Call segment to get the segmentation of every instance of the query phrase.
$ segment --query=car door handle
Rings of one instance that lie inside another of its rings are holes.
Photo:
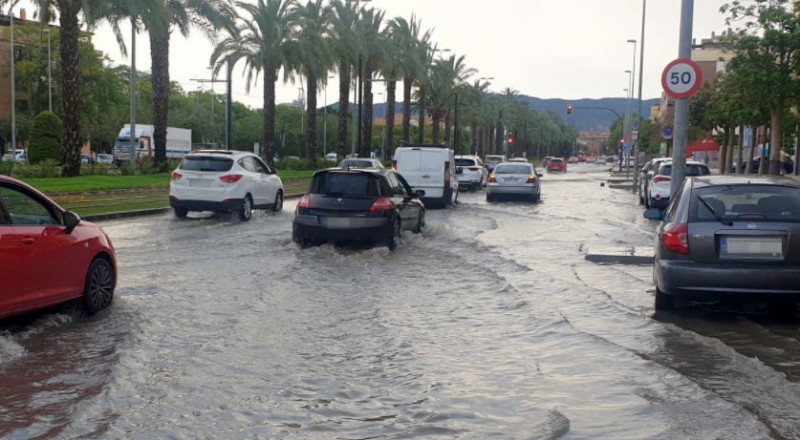
[[[22,243],[27,245],[31,245],[35,242],[34,238],[30,237],[26,237],[22,239]]]
[[[430,175],[425,174],[427,175],[423,175],[420,177],[425,178],[430,178]]]

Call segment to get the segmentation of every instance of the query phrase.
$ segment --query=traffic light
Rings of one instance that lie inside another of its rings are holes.
[[[568,104],[566,109],[567,115],[571,115],[573,110],[573,106],[572,104]]]
[[[514,143],[514,138],[512,134],[509,134],[508,137],[507,141],[508,145],[513,145]]]

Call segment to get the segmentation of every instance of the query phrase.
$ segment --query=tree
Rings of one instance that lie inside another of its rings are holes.
[[[389,39],[396,48],[395,56],[399,61],[399,69],[403,79],[403,91],[404,95],[403,106],[402,141],[410,142],[411,124],[411,113],[412,87],[414,83],[424,76],[427,68],[427,50],[432,34],[431,29],[421,34],[421,21],[412,15],[409,21],[402,18],[395,18],[389,25]]]
[[[374,74],[379,68],[384,59],[384,52],[386,41],[381,29],[385,12],[373,8],[365,7],[360,10],[360,16],[356,26],[356,34],[360,40],[364,42],[361,49],[363,72],[362,78],[363,84],[363,118],[362,133],[361,137],[363,144],[358,146],[360,156],[369,157],[370,153],[369,139],[371,139],[373,107],[372,84],[371,80]]]
[[[60,141],[63,133],[63,129],[61,119],[55,114],[49,111],[45,111],[38,114],[34,120],[31,135],[30,143],[28,147],[28,161],[31,163],[37,163],[48,159],[56,161],[60,159]]]
[[[347,149],[347,143],[348,123],[350,119],[350,109],[349,105],[350,85],[353,78],[353,68],[357,65],[358,53],[363,53],[362,42],[357,36],[355,30],[359,15],[358,2],[344,2],[337,0],[331,3],[333,13],[330,19],[331,46],[336,62],[339,79],[337,153],[341,156],[345,156]]]

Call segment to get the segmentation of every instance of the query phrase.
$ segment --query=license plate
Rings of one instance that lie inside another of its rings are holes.
[[[520,180],[517,178],[511,177],[503,179],[506,182],[517,182]]]
[[[743,257],[758,258],[779,259],[783,258],[783,241],[782,237],[722,237],[720,243],[720,255],[722,258],[727,257]]]
[[[351,223],[350,224],[351,219],[344,217],[329,217],[324,220],[327,227],[334,228],[345,228],[349,227]]]
[[[212,180],[202,179],[190,179],[189,182],[189,186],[194,187],[211,187],[212,185]]]

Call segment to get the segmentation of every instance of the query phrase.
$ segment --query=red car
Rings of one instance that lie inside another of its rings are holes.
[[[97,225],[81,220],[76,213],[66,211],[40,192],[20,180],[0,175],[0,318],[22,313],[81,298],[87,313],[93,314],[109,306],[112,301],[117,279],[117,270],[115,252],[109,237]]]
[[[555,172],[553,171],[566,172],[567,170],[567,165],[566,161],[562,158],[552,158],[547,164],[545,169],[549,172]]]

